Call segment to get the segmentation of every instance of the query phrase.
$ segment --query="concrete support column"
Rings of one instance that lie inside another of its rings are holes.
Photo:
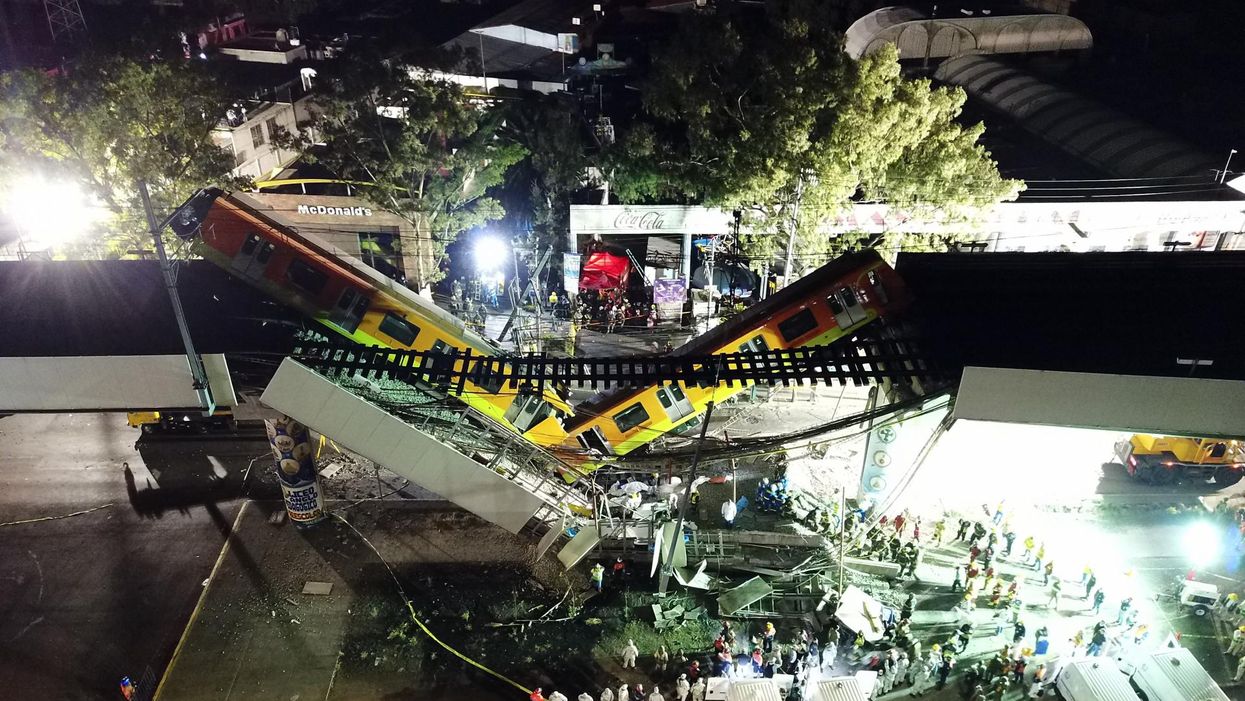
[[[276,419],[265,419],[265,425],[283,495],[288,516],[297,526],[304,527],[317,523],[327,517],[324,505],[324,498],[313,457],[313,449],[307,427],[283,415]]]
[[[683,234],[682,249],[682,270],[686,293],[690,296],[691,292],[692,260],[692,232],[689,230]]]

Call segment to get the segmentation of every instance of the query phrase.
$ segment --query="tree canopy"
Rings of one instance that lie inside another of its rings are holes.
[[[99,255],[122,255],[149,238],[136,187],[138,180],[147,181],[158,212],[170,211],[201,187],[213,184],[238,184],[228,175],[233,165],[231,155],[210,141],[209,135],[217,125],[228,103],[213,80],[194,64],[139,61],[120,57],[82,62],[81,67],[53,75],[36,70],[13,71],[0,77],[0,176],[8,185],[33,172],[54,180],[76,182],[105,205],[112,215],[100,239],[85,244]]]
[[[856,198],[886,202],[905,209],[933,208],[952,218],[968,216],[978,207],[1016,196],[1022,183],[1001,178],[988,152],[978,142],[984,130],[981,124],[965,127],[957,121],[966,98],[962,90],[904,78],[893,47],[855,62],[842,51],[841,36],[833,31],[826,4],[808,0],[770,3],[764,22],[754,13],[689,14],[673,37],[656,53],[651,74],[643,88],[643,111],[608,155],[616,193],[625,200],[691,199],[706,204],[744,210],[754,232],[742,242],[748,254],[767,257],[784,244],[792,227],[798,227],[797,254],[811,258],[837,252],[854,239],[824,240],[814,234],[817,225]]]
[[[458,85],[434,79],[425,72],[399,61],[380,59],[358,51],[340,59],[337,65],[323,72],[315,100],[317,113],[305,131],[302,145],[310,159],[319,161],[343,179],[370,183],[360,189],[360,195],[409,220],[416,234],[400,241],[408,259],[416,261],[415,270],[407,270],[408,284],[417,289],[440,280],[447,245],[465,230],[502,218],[504,212],[499,202],[485,193],[502,181],[508,168],[524,156],[524,149],[512,140],[497,138],[502,119],[499,111],[472,104]]]

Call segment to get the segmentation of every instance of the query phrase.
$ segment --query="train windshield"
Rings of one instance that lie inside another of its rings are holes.
[[[526,432],[549,416],[553,413],[551,406],[537,395],[519,395],[505,413],[505,419],[521,432]]]

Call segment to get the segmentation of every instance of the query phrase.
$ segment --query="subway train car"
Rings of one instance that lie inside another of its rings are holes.
[[[197,253],[337,333],[361,344],[420,351],[447,352],[471,349],[473,354],[493,357],[508,355],[489,339],[469,329],[458,318],[358,260],[315,236],[280,224],[228,193],[212,192],[215,199],[194,226],[172,224],[179,237],[191,241]],[[539,395],[521,393],[509,381],[486,387],[466,382],[459,400],[540,445],[557,445],[566,439],[562,421],[572,413],[569,405],[552,388]]]
[[[872,250],[843,255],[673,351],[674,356],[685,356],[784,349],[832,344],[878,319],[899,312],[908,302],[908,293],[897,273]],[[600,456],[621,456],[639,448],[659,437],[694,422],[705,409],[711,398],[718,403],[744,390],[744,385],[710,387],[684,386],[672,383],[648,388],[624,388],[605,392],[577,405],[574,418],[566,425],[568,436],[565,449],[582,450]]]

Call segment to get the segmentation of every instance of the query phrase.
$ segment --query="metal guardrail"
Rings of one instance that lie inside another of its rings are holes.
[[[307,366],[371,378],[382,377],[413,384],[422,383],[462,393],[467,380],[481,387],[499,386],[506,381],[540,393],[547,386],[579,385],[593,388],[642,387],[668,382],[705,386],[718,382],[731,385],[746,383],[787,385],[814,382],[862,385],[886,380],[925,383],[942,379],[939,372],[927,363],[910,340],[851,338],[829,345],[760,352],[744,352],[697,356],[662,356],[617,358],[555,358],[544,354],[533,356],[480,356],[467,349],[440,353],[322,342],[300,344],[290,356]]]

